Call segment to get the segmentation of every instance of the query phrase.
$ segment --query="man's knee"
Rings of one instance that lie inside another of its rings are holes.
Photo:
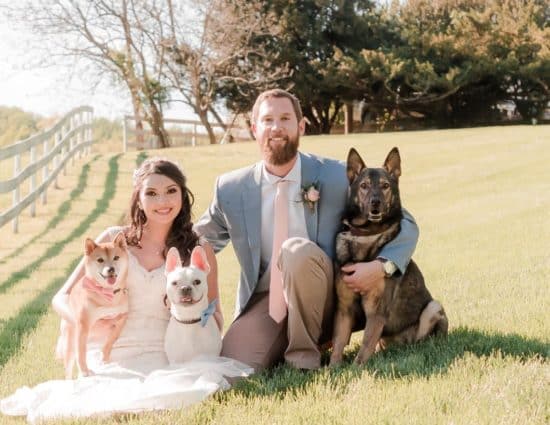
[[[294,237],[288,239],[283,243],[279,260],[281,269],[285,272],[298,276],[304,273],[325,274],[327,278],[332,279],[332,265],[329,258],[320,247],[313,242],[307,239],[298,237]]]

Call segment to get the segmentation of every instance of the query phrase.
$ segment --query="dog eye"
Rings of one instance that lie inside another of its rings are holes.
[[[195,286],[200,285],[201,281],[199,279],[195,279],[193,282],[193,283]]]
[[[382,184],[382,188],[384,189],[388,189],[390,187],[389,183],[386,182]]]
[[[104,259],[100,257],[100,258],[97,259],[97,262],[102,263],[104,262]]]
[[[175,286],[179,283],[176,281],[175,281],[171,282],[172,287],[173,286]]]
[[[115,261],[119,260],[120,257],[118,256],[114,256],[113,260]]]
[[[366,182],[362,182],[360,185],[360,188],[363,189],[367,189],[369,186],[370,185]]]

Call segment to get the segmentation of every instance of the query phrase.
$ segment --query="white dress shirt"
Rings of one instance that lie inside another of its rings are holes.
[[[261,192],[261,246],[260,279],[256,288],[255,292],[263,292],[269,290],[270,274],[270,264],[272,253],[274,222],[274,204],[277,187],[277,182],[281,180],[286,180],[290,182],[288,186],[289,212],[289,237],[301,237],[309,239],[307,232],[304,210],[304,204],[301,191],[301,159],[299,155],[293,167],[286,176],[282,177],[275,176],[269,173],[266,168],[264,163],[262,167]]]

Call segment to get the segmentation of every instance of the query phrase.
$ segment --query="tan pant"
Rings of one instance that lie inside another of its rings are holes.
[[[253,367],[257,372],[274,365],[283,360],[296,368],[313,369],[320,367],[321,354],[318,345],[327,341],[331,338],[335,293],[334,289],[332,260],[314,243],[304,238],[291,238],[283,243],[278,263],[283,275],[284,289],[288,304],[288,317],[280,323],[276,323],[269,315],[268,310],[269,292],[254,294],[243,312],[230,326],[223,339],[222,355],[239,360]]]

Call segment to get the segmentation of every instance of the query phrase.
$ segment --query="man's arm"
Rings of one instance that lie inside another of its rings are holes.
[[[385,259],[394,263],[400,273],[404,273],[413,253],[417,243],[419,233],[418,228],[414,219],[407,211],[403,209],[403,216],[400,233],[391,242],[384,246],[378,257]],[[340,269],[345,273],[342,279],[348,286],[352,290],[359,293],[364,293],[369,290],[372,285],[385,277],[386,273],[382,261],[378,260],[373,261],[357,263],[344,266]]]
[[[219,177],[216,181],[213,199],[209,207],[200,218],[194,226],[194,231],[200,236],[210,243],[213,249],[216,253],[222,250],[227,245],[230,240],[227,224],[223,213],[220,208],[218,196],[219,186]]]
[[[393,262],[399,271],[402,275],[404,273],[411,259],[418,241],[419,235],[419,229],[412,215],[403,208],[403,217],[401,221],[401,228],[399,234],[391,241],[383,247],[378,257]]]

